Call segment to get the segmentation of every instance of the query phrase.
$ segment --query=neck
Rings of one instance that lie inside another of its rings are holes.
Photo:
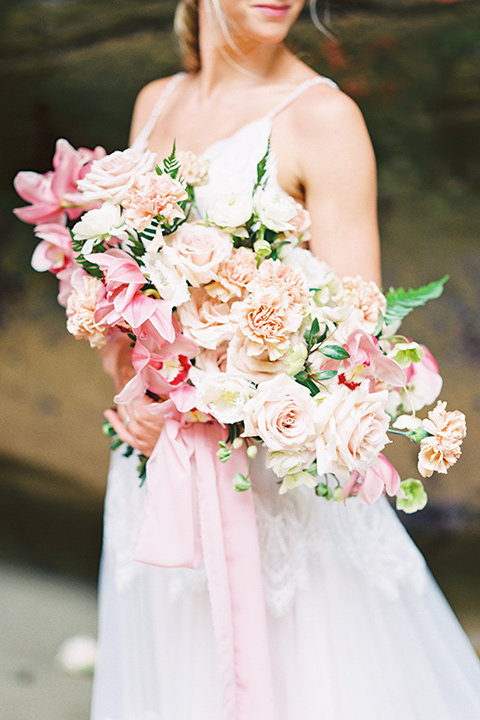
[[[283,76],[285,66],[291,55],[282,43],[259,43],[252,40],[232,36],[230,44],[201,1],[199,10],[200,18],[199,47],[200,51],[201,67],[198,77],[201,92],[204,97],[211,95],[216,91],[220,91],[225,86],[252,86],[274,81]]]

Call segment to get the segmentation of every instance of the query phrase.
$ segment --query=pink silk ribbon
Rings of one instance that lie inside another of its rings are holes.
[[[180,567],[195,568],[204,559],[208,583],[216,644],[223,687],[225,720],[274,720],[274,705],[258,538],[252,491],[235,492],[232,479],[236,472],[246,473],[246,457],[244,451],[234,451],[228,463],[220,463],[216,454],[219,440],[225,440],[225,430],[216,423],[183,423],[178,413],[166,417],[163,429],[154,451],[147,464],[147,497],[144,515],[134,550],[133,560],[163,567]]]

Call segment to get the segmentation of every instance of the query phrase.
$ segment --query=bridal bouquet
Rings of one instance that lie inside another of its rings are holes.
[[[418,471],[424,477],[445,472],[459,457],[466,430],[464,415],[439,402],[422,421],[415,413],[436,400],[442,385],[437,365],[426,348],[399,334],[400,321],[414,308],[440,295],[447,277],[417,290],[391,290],[384,295],[375,284],[358,277],[340,277],[299,244],[309,239],[309,215],[295,200],[268,187],[265,176],[268,151],[257,166],[257,177],[251,192],[218,197],[202,214],[196,204],[195,188],[208,182],[208,165],[192,153],[175,153],[160,162],[153,153],[132,148],[107,155],[102,148],[76,150],[64,140],[58,140],[51,173],[20,172],[14,181],[18,194],[31,205],[14,210],[20,219],[33,224],[39,241],[31,262],[35,270],[54,272],[60,281],[59,302],[66,307],[67,329],[78,338],[87,338],[93,347],[108,346],[119,332],[130,336],[133,374],[114,401],[127,404],[147,394],[157,400],[169,399],[187,422],[218,422],[229,430],[225,442],[220,442],[219,459],[226,462],[239,447],[254,458],[259,442],[266,447],[266,464],[278,476],[281,493],[305,484],[327,499],[344,500],[353,495],[369,505],[385,492],[397,498],[397,507],[410,512],[424,507],[427,497],[420,479],[403,480],[382,454],[391,434],[401,434],[419,444]],[[236,490],[245,490],[252,485],[247,473],[234,476]]]

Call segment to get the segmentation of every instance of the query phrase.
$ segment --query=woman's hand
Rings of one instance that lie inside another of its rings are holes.
[[[155,402],[146,396],[142,399],[129,404],[120,405],[115,409],[109,409],[104,412],[104,416],[111,424],[120,439],[146,456],[150,458],[163,426],[163,418],[157,414],[152,413],[151,409]]]

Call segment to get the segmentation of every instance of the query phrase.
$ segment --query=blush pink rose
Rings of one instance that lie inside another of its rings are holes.
[[[170,264],[178,270],[194,288],[217,279],[217,272],[221,263],[229,259],[232,253],[233,248],[230,236],[226,233],[214,227],[207,227],[199,223],[185,223],[179,227],[177,231],[167,237],[163,251]]]
[[[319,474],[334,473],[341,479],[348,480],[352,472],[357,471],[364,475],[370,466],[374,465],[380,452],[388,442],[387,431],[390,419],[385,410],[389,394],[385,391],[372,393],[364,386],[351,390],[342,385],[330,395],[326,396],[318,405],[315,417],[317,460],[317,469]]]
[[[154,153],[148,151],[142,152],[133,147],[122,151],[116,151],[93,162],[87,174],[78,183],[78,188],[87,202],[109,202],[113,204],[121,204],[129,191],[139,177],[154,169],[156,157]]]
[[[230,318],[231,304],[210,297],[203,288],[192,288],[189,300],[177,308],[177,314],[183,330],[184,334],[196,342],[200,347],[213,350],[223,343],[230,340],[235,332]]]
[[[255,395],[244,405],[245,428],[243,436],[259,436],[270,451],[293,451],[312,446],[315,432],[313,418],[316,408],[316,404],[307,389],[285,374],[279,374],[271,379],[259,384]]]
[[[438,402],[436,407],[428,413],[428,417],[422,423],[425,430],[431,435],[421,441],[418,463],[419,472],[424,477],[430,477],[435,471],[444,474],[456,462],[461,453],[461,445],[466,433],[465,415],[458,411],[446,411],[446,402]]]

